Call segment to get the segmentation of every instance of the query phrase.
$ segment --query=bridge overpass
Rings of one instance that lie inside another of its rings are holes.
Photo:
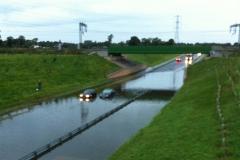
[[[209,54],[211,50],[211,46],[195,45],[185,45],[159,46],[117,46],[113,45],[108,48],[108,53],[109,55],[113,55],[130,54],[186,54],[190,53],[194,54],[199,53],[205,54]]]

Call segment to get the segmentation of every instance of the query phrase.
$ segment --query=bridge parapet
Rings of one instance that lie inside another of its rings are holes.
[[[211,50],[211,46],[192,45],[174,45],[170,46],[110,46],[108,49],[108,54],[111,55],[131,54],[185,54],[189,53],[196,54],[200,52],[200,53],[205,54],[209,54]]]

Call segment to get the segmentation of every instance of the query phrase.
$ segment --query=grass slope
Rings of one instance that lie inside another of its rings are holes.
[[[128,142],[123,145],[117,152],[109,158],[113,160],[136,160],[134,159],[143,160],[154,159],[173,160],[179,159],[182,160],[193,160],[236,159],[240,159],[239,149],[240,143],[240,124],[239,120],[240,108],[236,103],[239,99],[239,94],[233,97],[233,87],[238,94],[240,86],[240,72],[236,73],[238,78],[234,78],[234,87],[228,77],[227,72],[234,77],[233,71],[240,71],[240,58],[226,59],[218,59],[212,59],[201,62],[189,68],[188,72],[188,76],[185,84],[172,100],[154,119],[149,126],[143,129]],[[219,79],[223,88],[221,95],[220,101],[226,121],[226,132],[225,136],[226,140],[226,147],[222,147],[221,144],[222,137],[220,123],[216,110],[217,79]],[[216,68],[219,73],[219,77],[216,76]],[[230,64],[229,66],[229,61],[235,61]]]
[[[240,59],[237,55],[237,57],[232,57],[226,60],[222,60],[221,69],[219,80],[221,85],[222,85],[222,89],[220,101],[223,112],[226,127],[224,127],[225,132],[224,133],[224,134],[226,138],[226,142],[225,153],[222,153],[221,156],[225,156],[229,160],[233,160],[240,159],[240,148],[239,150],[240,142],[240,122],[239,118],[240,112]],[[221,149],[224,150],[224,148]]]
[[[95,55],[87,56],[89,55],[32,55],[20,54],[10,55],[4,54],[6,55],[0,55],[0,92],[1,90],[0,99],[0,112],[12,106],[27,102],[35,101],[43,97],[47,97],[56,94],[68,91],[79,89],[88,85],[92,85],[96,84],[105,79],[107,74],[117,69],[116,66],[99,57]],[[39,80],[42,82],[43,88],[41,92],[36,92],[35,89]]]
[[[128,59],[141,63],[145,64],[149,66],[153,66],[161,63],[168,60],[173,58],[177,56],[176,54],[129,54],[125,56],[129,57],[128,58]]]

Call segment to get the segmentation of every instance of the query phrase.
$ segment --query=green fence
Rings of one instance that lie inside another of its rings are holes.
[[[200,52],[204,54],[209,54],[210,50],[211,50],[211,46],[194,46],[186,45],[182,46],[174,45],[172,46],[122,46],[111,46],[108,48],[108,52],[110,55],[129,54],[185,54],[190,53],[195,54]]]

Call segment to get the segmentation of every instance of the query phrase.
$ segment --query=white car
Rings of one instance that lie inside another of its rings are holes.
[[[187,54],[185,57],[185,64],[192,64],[193,60],[193,58],[192,54]]]

